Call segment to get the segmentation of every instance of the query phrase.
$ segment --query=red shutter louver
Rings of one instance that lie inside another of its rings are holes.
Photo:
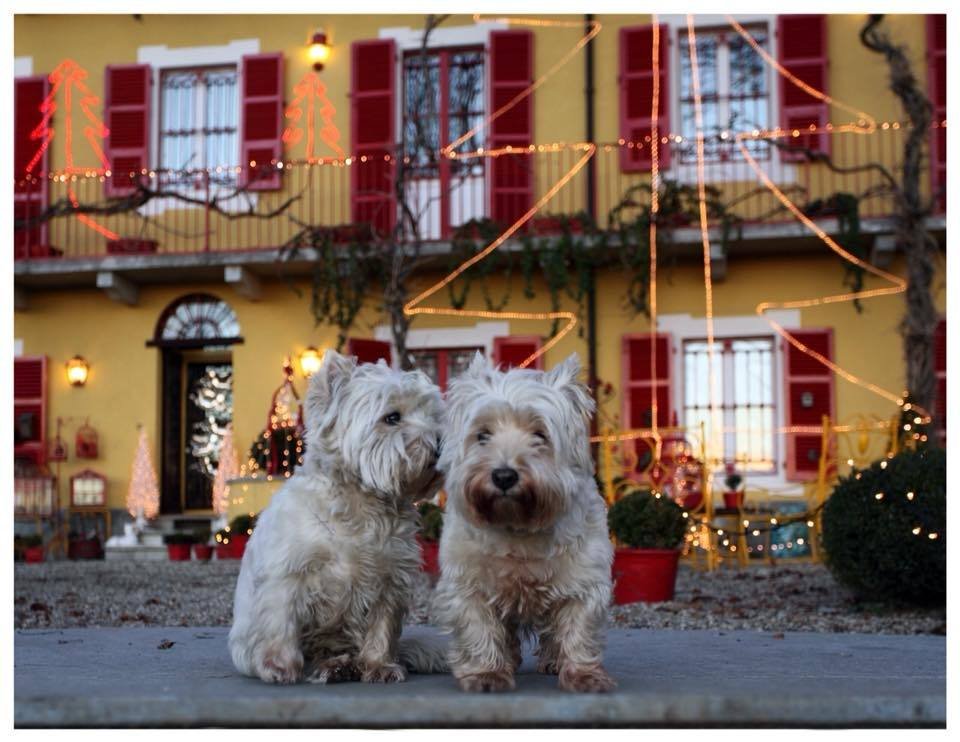
[[[495,365],[503,370],[518,367],[528,358],[542,346],[542,339],[538,336],[505,336],[494,338],[493,351],[493,360]],[[539,355],[529,368],[543,370],[543,355]]]
[[[15,458],[28,458],[38,465],[44,463],[46,458],[46,434],[47,372],[45,355],[14,358],[14,450]]]
[[[935,331],[934,344],[934,367],[937,380],[934,415],[937,435],[939,436],[941,445],[946,447],[947,403],[947,323],[945,318],[939,321]]]
[[[834,418],[834,374],[828,367],[784,340],[784,377],[785,419],[786,427],[802,426],[811,428],[810,432],[786,433],[786,470],[788,479],[796,481],[811,480],[817,477],[822,447],[822,433],[814,430],[822,428],[824,414]],[[833,359],[833,331],[829,329],[790,330],[796,340],[829,360]]]
[[[351,199],[353,222],[368,225],[380,236],[390,235],[395,227],[394,170],[392,159],[395,154],[396,84],[396,50],[394,40],[370,40],[353,43],[351,77],[351,136],[354,160],[351,169]]]
[[[43,149],[43,137],[36,130],[43,117],[40,107],[50,90],[49,81],[46,76],[15,78],[14,124],[14,219],[23,221],[37,217],[48,206],[48,150]],[[14,231],[14,258],[28,257],[40,253],[47,240],[46,225],[37,225],[32,227]]]
[[[622,426],[626,429],[651,428],[653,420],[652,411],[654,395],[657,403],[657,423],[659,427],[668,427],[673,417],[672,396],[672,339],[670,333],[657,333],[656,338],[656,368],[651,368],[652,345],[649,333],[623,335],[622,340]],[[638,468],[642,470],[646,467],[644,460],[650,456],[654,448],[653,440],[641,438],[635,442]]]
[[[828,93],[827,17],[822,14],[810,15],[778,15],[777,41],[779,62],[793,75],[816,90]],[[810,133],[809,126],[824,127],[829,121],[829,108],[826,103],[812,96],[781,75],[779,79],[780,112],[779,125],[790,132],[796,130],[800,132],[798,137],[788,136],[784,141],[788,151],[781,150],[781,158],[788,160],[802,159],[801,153],[789,153],[790,148],[803,148],[827,154],[830,152],[830,137],[826,132]]]
[[[652,131],[650,123],[653,98],[653,25],[621,27],[619,41],[620,137],[627,142],[642,143],[640,147],[621,146],[620,152],[621,170],[625,172],[647,171],[652,167],[650,140]],[[661,141],[669,132],[670,123],[669,110],[669,27],[665,24],[659,24],[659,80],[658,131],[661,142],[658,149],[660,168],[668,168],[670,159],[670,147]]]
[[[276,165],[282,158],[284,70],[283,56],[279,53],[247,55],[242,58],[242,83],[240,158],[243,175],[242,183],[246,189],[254,191],[278,190],[281,186],[281,172]]]
[[[489,159],[490,218],[506,227],[513,224],[530,209],[533,203],[533,158],[527,149],[533,141],[533,95],[532,92],[491,122],[489,128],[489,149],[512,147],[522,151]],[[490,32],[490,89],[489,110],[491,114],[506,105],[533,83],[533,33],[528,30],[506,30]]]
[[[104,150],[112,175],[106,180],[105,189],[108,196],[122,196],[133,192],[142,171],[149,168],[150,110],[152,73],[149,65],[126,65],[122,66],[107,66],[105,72],[105,87],[104,122],[109,131]]]
[[[388,342],[368,339],[348,338],[347,354],[357,358],[358,363],[375,363],[382,358],[389,365],[391,365],[392,359],[391,344]]]
[[[927,15],[928,79],[928,87],[929,97],[933,106],[934,127],[931,134],[930,150],[932,193],[937,204],[942,211],[946,206],[946,129],[942,124],[946,119],[946,15]]]

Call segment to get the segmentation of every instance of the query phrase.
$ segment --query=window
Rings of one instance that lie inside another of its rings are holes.
[[[209,68],[162,70],[160,78],[160,167],[164,170],[210,170],[211,182],[230,183],[236,181],[233,169],[238,163],[238,124],[237,69],[235,65]],[[217,167],[224,169],[218,174]]]
[[[721,451],[724,461],[735,461],[740,470],[772,473],[776,470],[774,445],[775,434],[774,339],[760,338],[716,340],[714,344],[714,367],[722,431],[711,431],[710,396],[710,379],[708,369],[708,344],[704,341],[687,341],[684,345],[684,424],[690,429],[698,429],[702,421],[715,450]]]
[[[409,157],[420,177],[443,177],[448,174],[457,175],[480,175],[483,171],[483,157],[460,161],[439,157],[440,149],[481,123],[484,113],[484,54],[481,48],[431,50],[423,56],[419,51],[407,52],[403,65],[403,144],[405,156]],[[483,134],[481,130],[456,148],[458,152],[474,151],[483,146]]]
[[[704,160],[715,162],[741,158],[740,151],[733,139],[733,132],[770,127],[770,81],[767,69],[760,55],[734,30],[697,30],[696,42],[704,133]],[[682,162],[696,162],[696,121],[689,48],[686,30],[679,31],[680,68],[680,111],[682,142],[677,148]],[[764,140],[745,140],[750,155],[761,158],[768,156],[769,148]],[[752,26],[747,29],[762,48],[769,49],[769,36],[766,26]]]
[[[478,351],[482,353],[484,349],[477,347],[467,348],[427,349],[410,351],[415,367],[423,372],[445,392],[448,382],[466,370],[470,362]]]

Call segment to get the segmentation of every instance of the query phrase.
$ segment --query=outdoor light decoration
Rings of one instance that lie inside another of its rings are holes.
[[[89,374],[89,363],[81,356],[77,355],[66,362],[66,373],[68,381],[72,386],[79,387],[85,385]]]
[[[308,50],[308,55],[313,65],[314,70],[321,71],[329,58],[331,52],[326,33],[322,29],[318,29],[312,36]]]
[[[238,457],[233,441],[233,435],[232,424],[229,424],[221,440],[218,455],[217,467],[212,486],[212,508],[217,515],[225,515],[228,509],[230,488],[229,480],[237,478],[240,472]]]
[[[138,528],[142,530],[148,520],[155,518],[159,512],[159,492],[157,476],[153,464],[146,432],[143,427],[139,425],[139,438],[137,448],[132,466],[131,476],[126,501],[127,510],[134,519]]]
[[[322,124],[319,134],[320,138],[340,159],[346,155],[339,143],[340,133],[334,122],[336,111],[327,94],[327,88],[316,72],[308,72],[294,87],[294,100],[285,108],[284,117],[290,121],[283,131],[282,139],[285,144],[292,145],[298,143],[306,130],[306,156],[308,164],[318,162],[315,152],[316,120],[318,114]],[[304,107],[306,107],[306,123],[301,121],[304,115]]]
[[[300,353],[299,360],[301,371],[305,378],[309,378],[320,369],[324,356],[324,352],[322,352],[314,346],[309,346]]]

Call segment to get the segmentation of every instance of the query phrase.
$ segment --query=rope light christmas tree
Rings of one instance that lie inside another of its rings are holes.
[[[128,489],[126,502],[127,510],[136,522],[137,527],[142,530],[148,520],[155,518],[159,512],[159,492],[157,476],[152,461],[147,434],[143,427],[139,425],[139,436],[138,443],[132,466],[131,477]]]
[[[222,516],[226,514],[229,504],[229,481],[239,476],[239,463],[237,453],[234,445],[232,425],[228,425],[222,438],[218,456],[218,462],[212,488],[212,508],[216,514]]]

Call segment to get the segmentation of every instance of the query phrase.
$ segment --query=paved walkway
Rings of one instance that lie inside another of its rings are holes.
[[[619,690],[607,695],[575,695],[556,690],[556,678],[533,674],[528,651],[514,694],[470,695],[458,692],[450,675],[412,676],[406,683],[389,686],[363,684],[272,686],[235,674],[226,651],[226,628],[166,628],[19,630],[15,637],[15,722],[17,726],[339,726],[373,728],[420,726],[787,726],[800,727],[946,725],[944,637],[795,633],[781,635],[747,632],[611,630],[606,665],[619,682]],[[409,627],[409,633],[443,641],[430,627]]]

